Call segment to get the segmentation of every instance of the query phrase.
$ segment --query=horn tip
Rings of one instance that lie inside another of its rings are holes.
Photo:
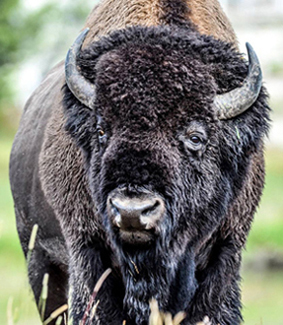
[[[78,38],[82,39],[84,41],[86,37],[89,32],[90,28],[88,27],[84,29],[81,33]]]
[[[252,47],[250,43],[248,42],[245,43],[247,49],[251,49]]]
[[[259,71],[261,74],[261,69],[259,59],[255,51],[251,45],[251,44],[247,42],[246,45],[247,50],[248,54],[249,61],[252,67],[253,66],[257,66],[260,71]]]
[[[246,45],[247,52],[250,58],[251,55],[255,56],[256,55],[255,51],[252,46],[249,42],[246,42],[245,46]]]
[[[86,27],[83,31],[83,33],[87,34],[89,32],[90,28],[88,27]]]

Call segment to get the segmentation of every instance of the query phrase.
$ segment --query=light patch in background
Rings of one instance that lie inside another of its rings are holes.
[[[40,64],[40,60],[36,59],[34,59],[34,60],[26,62],[22,65],[19,71],[18,87],[19,91],[18,96],[19,107],[23,107],[25,103],[28,99],[33,91],[38,87],[41,81],[42,76],[39,68]]]
[[[45,5],[53,3],[60,4],[60,6],[63,6],[67,4],[71,0],[60,0],[60,2],[59,2],[56,0],[22,0],[21,2],[24,9],[25,9],[28,11],[33,11],[37,10],[41,8]]]
[[[82,27],[87,16],[81,21],[82,22],[70,20],[70,14],[64,15],[64,13],[69,6],[74,6],[74,1],[70,0],[62,0],[59,2],[55,0],[22,0],[21,3],[22,7],[29,12],[37,11],[49,4],[54,4],[58,10],[58,15],[54,20],[52,16],[51,19],[50,24],[46,23],[44,25],[37,40],[35,40],[35,47],[34,54],[27,60],[20,63],[17,74],[15,78],[18,90],[14,101],[16,106],[22,109],[34,90],[36,89],[47,74],[58,62],[64,59],[70,46],[73,42]],[[98,0],[84,0],[82,7],[89,13],[98,1]],[[62,19],[57,17],[62,15]]]

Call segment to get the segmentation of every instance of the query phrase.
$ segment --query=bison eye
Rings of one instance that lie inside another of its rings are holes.
[[[197,133],[193,132],[194,133],[188,134],[185,136],[181,137],[181,139],[185,145],[185,146],[187,150],[188,148],[189,152],[200,152],[204,150],[206,145],[206,138],[205,134],[198,132]]]
[[[193,136],[189,136],[191,137],[189,138],[192,143],[196,145],[200,144],[202,142],[200,138],[201,137],[199,137],[195,135],[191,135]]]
[[[106,134],[104,130],[100,127],[97,127],[97,131],[98,139],[101,145],[104,145],[106,142]]]
[[[97,131],[99,137],[103,137],[105,134],[105,132],[101,129],[99,128]]]
[[[183,144],[185,149],[187,153],[191,155],[192,154],[195,156],[200,156],[205,151],[208,140],[207,130],[206,127],[203,122],[197,121],[191,121],[187,127],[179,136],[179,138]]]

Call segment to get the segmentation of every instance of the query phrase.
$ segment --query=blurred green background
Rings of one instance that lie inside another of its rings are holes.
[[[48,0],[1,0],[0,5],[0,280],[0,324],[36,325],[40,323],[27,280],[25,263],[16,232],[13,207],[8,178],[9,154],[24,103],[50,68],[65,56],[69,46],[80,29],[88,13],[95,4],[95,0],[64,0],[59,2]],[[241,50],[245,52],[244,44],[248,40],[256,50],[263,66],[265,83],[271,95],[270,103],[273,109],[273,125],[270,136],[266,141],[266,156],[267,170],[266,185],[259,210],[256,216],[244,256],[242,276],[243,310],[246,325],[283,325],[283,319],[283,58],[283,0],[221,0],[222,4],[232,22],[238,36]]]

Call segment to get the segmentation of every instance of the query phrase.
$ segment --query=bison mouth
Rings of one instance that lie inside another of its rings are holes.
[[[115,231],[119,230],[117,234],[121,242],[122,242],[127,245],[131,245],[146,246],[150,245],[153,241],[155,236],[153,232],[151,231],[144,230],[144,231],[132,229],[118,229]]]

